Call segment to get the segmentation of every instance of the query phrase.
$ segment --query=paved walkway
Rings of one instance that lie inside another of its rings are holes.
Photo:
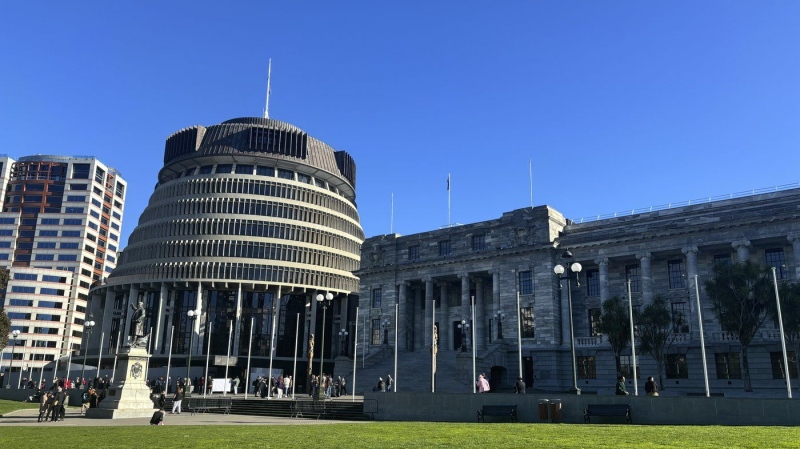
[[[174,415],[167,413],[164,420],[164,425],[179,425],[183,426],[202,425],[313,425],[368,423],[364,421],[314,420],[310,419],[251,416],[245,415],[197,414],[193,416],[189,413],[185,412]],[[80,415],[80,408],[74,407],[69,407],[64,421],[41,423],[37,422],[38,414],[38,409],[22,410],[8,414],[0,418],[0,426],[38,426],[42,427],[89,426],[149,426],[149,418],[109,419],[89,419]]]

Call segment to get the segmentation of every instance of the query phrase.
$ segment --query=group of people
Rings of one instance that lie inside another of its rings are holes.
[[[254,388],[253,393],[255,395],[262,398],[270,398],[274,396],[279,399],[285,396],[291,396],[294,388],[294,384],[292,376],[285,376],[280,375],[277,379],[273,376],[259,376],[254,380],[252,384]],[[236,383],[234,388],[238,389],[238,383]]]
[[[387,374],[387,379],[384,383],[384,379],[380,376],[377,385],[373,389],[373,391],[378,391],[382,392],[391,391],[394,385],[394,380],[391,375],[392,374]]]
[[[346,380],[341,375],[334,379],[332,375],[323,373],[321,377],[312,374],[310,382],[311,389],[308,396],[319,397],[323,395],[327,397],[337,397],[346,394]]]
[[[654,380],[653,376],[649,376],[647,381],[645,384],[645,392],[647,396],[659,396],[658,388],[657,384]],[[631,394],[626,390],[625,380],[625,376],[619,375],[615,390],[615,395],[627,395]]]

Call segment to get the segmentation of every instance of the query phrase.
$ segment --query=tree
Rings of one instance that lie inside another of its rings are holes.
[[[617,295],[603,302],[602,307],[602,313],[597,314],[598,324],[597,329],[602,334],[606,336],[610,344],[615,357],[616,370],[618,374],[621,373],[620,355],[625,348],[630,342],[630,328],[628,307],[627,302]]]
[[[774,302],[774,293],[768,270],[762,266],[747,261],[742,263],[722,264],[715,265],[713,278],[705,281],[705,289],[711,300],[713,308],[722,329],[736,336],[741,345],[742,367],[745,392],[752,392],[752,387],[749,368],[748,353],[749,346],[758,330],[766,319],[770,308],[770,301]]]
[[[795,351],[795,362],[799,373],[800,371],[800,358],[797,357],[800,353],[800,282],[788,282],[780,285],[781,314],[783,321],[784,333],[787,344],[787,346]],[[772,305],[770,308],[770,317],[777,322],[777,308],[774,306],[775,302],[773,297]]]
[[[679,316],[674,317],[675,323],[671,316],[667,301],[659,295],[654,298],[652,302],[644,307],[637,320],[638,338],[641,352],[649,354],[656,362],[658,369],[659,386],[664,389],[663,374],[665,363],[665,355],[677,336],[675,332],[675,325],[682,323],[685,317]]]

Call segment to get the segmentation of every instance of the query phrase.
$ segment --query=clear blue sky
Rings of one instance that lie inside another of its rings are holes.
[[[238,116],[260,116],[264,104],[267,58],[273,58],[271,117],[297,125],[315,137],[352,154],[358,166],[357,201],[367,236],[390,232],[390,194],[395,193],[394,230],[402,235],[431,230],[447,223],[447,174],[452,173],[452,222],[470,223],[499,217],[504,212],[530,205],[528,161],[533,161],[534,204],[547,204],[574,218],[800,181],[800,56],[800,1],[402,1],[211,2],[197,1],[89,2],[28,1],[3,2],[0,9],[0,152],[16,157],[32,154],[94,155],[121,171],[130,184],[122,239],[126,242],[156,183],[167,135],[193,124],[211,125]]]

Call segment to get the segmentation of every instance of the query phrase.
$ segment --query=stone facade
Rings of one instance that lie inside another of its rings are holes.
[[[377,351],[383,344],[383,320],[390,320],[393,329],[395,304],[399,303],[398,345],[401,359],[418,351],[429,351],[434,318],[438,326],[438,357],[464,357],[458,351],[464,338],[458,324],[471,319],[470,301],[475,303],[474,329],[479,371],[491,372],[493,386],[509,388],[519,374],[535,389],[563,391],[572,385],[567,281],[559,281],[552,270],[567,249],[582,266],[579,276],[580,286],[571,283],[576,358],[578,362],[578,387],[588,392],[612,392],[617,372],[608,341],[593,332],[591,313],[612,295],[627,298],[627,277],[631,279],[633,306],[640,307],[659,295],[666,298],[676,320],[677,340],[669,349],[671,365],[661,387],[676,392],[696,393],[704,391],[695,279],[699,284],[709,377],[712,393],[742,391],[738,341],[720,329],[703,286],[717,262],[747,260],[777,266],[784,279],[797,280],[800,274],[800,189],[791,189],[584,223],[574,223],[549,206],[513,210],[494,220],[406,236],[384,235],[367,238],[362,247],[362,268],[355,273],[360,277],[360,305],[367,327],[366,351]],[[767,321],[756,338],[749,354],[754,390],[779,394],[785,387],[775,353],[781,353],[777,327]],[[649,355],[637,353],[641,392],[647,375],[657,376],[657,366]],[[470,367],[467,373],[436,373],[471,378],[471,364],[461,363],[458,369]],[[394,345],[394,330],[389,333],[389,345]],[[470,329],[464,349],[471,348]],[[629,362],[629,352],[623,355],[623,365]],[[522,319],[518,320],[517,295]],[[517,342],[521,330],[521,350]]]

